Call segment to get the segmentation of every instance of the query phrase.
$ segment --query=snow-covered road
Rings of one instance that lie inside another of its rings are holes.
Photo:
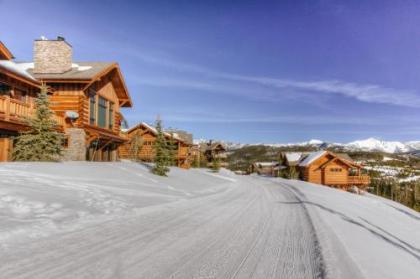
[[[394,203],[370,196],[359,196],[301,182],[249,176],[236,176],[226,171],[216,174],[203,170],[172,170],[169,179],[152,176],[145,167],[130,163],[101,164],[69,163],[65,164],[0,164],[0,278],[263,278],[416,278],[420,269],[420,215]],[[401,230],[394,226],[405,225]],[[397,223],[387,225],[389,221]]]

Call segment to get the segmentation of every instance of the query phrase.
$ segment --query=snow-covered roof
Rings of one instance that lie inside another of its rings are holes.
[[[299,166],[304,167],[308,166],[310,164],[316,160],[320,158],[328,152],[324,151],[317,151],[319,152],[314,152],[309,154],[303,161],[299,163]]]
[[[0,60],[0,66],[6,69],[23,77],[31,80],[36,81],[36,79],[30,74],[26,71],[29,69],[28,64],[34,64],[32,63],[16,63],[12,61],[8,60]]]
[[[284,154],[288,162],[295,162],[299,160],[301,158],[302,154],[301,152],[288,152],[284,153]]]
[[[155,135],[158,133],[155,127],[145,122],[141,122],[141,123],[129,129],[128,132],[130,132],[136,129],[137,128],[142,126],[149,130]],[[167,137],[172,137],[176,140],[183,142],[185,141],[181,138],[179,136],[177,133],[169,133],[164,131],[163,134]]]
[[[256,162],[253,164],[258,165],[262,167],[267,167],[276,166],[280,163],[276,162]]]

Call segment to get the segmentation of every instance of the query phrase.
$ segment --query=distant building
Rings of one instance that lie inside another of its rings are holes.
[[[346,190],[353,186],[358,186],[363,188],[370,184],[370,177],[361,173],[362,166],[353,161],[347,154],[337,154],[327,151],[317,151],[319,152],[303,153],[295,152],[291,153],[289,152],[281,153],[280,158],[282,165],[288,169],[294,168],[297,172],[300,179],[313,183],[325,185]]]
[[[280,175],[279,174],[280,170],[284,168],[284,167],[279,164],[279,162],[256,162],[251,165],[251,173],[257,173],[258,175],[275,176],[275,177]]]
[[[142,161],[149,162],[153,162],[155,157],[154,145],[157,138],[157,131],[155,127],[143,122],[125,132],[128,142],[119,148],[119,157],[123,159],[132,159],[135,157]],[[174,150],[176,154],[176,158],[175,158],[177,166],[186,169],[190,168],[193,160],[191,149],[193,145],[192,140],[192,135],[184,131],[176,130],[172,130],[168,131],[164,131],[164,135],[168,143],[172,141],[174,145]],[[131,143],[135,136],[139,136],[141,139],[141,146],[137,154],[131,154]]]
[[[216,160],[219,160],[221,166],[227,166],[227,162],[226,161],[227,157],[226,148],[223,144],[219,142],[215,142],[210,140],[209,142],[200,144],[200,151],[202,155],[203,156],[204,156],[209,166]]]

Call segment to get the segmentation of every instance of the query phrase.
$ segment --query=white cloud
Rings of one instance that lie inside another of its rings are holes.
[[[325,95],[339,95],[355,99],[359,101],[368,103],[387,104],[409,107],[420,108],[420,97],[413,91],[390,88],[375,84],[364,84],[335,80],[304,81],[296,80],[234,74],[214,70],[201,66],[175,61],[168,58],[162,58],[151,55],[148,55],[143,52],[133,52],[131,54],[145,62],[155,64],[181,72],[187,72],[199,74],[203,78],[221,79],[231,81],[261,85],[273,89],[290,89],[294,91],[297,96],[300,91],[317,93]],[[183,86],[189,86],[197,89],[210,90],[219,90],[218,86],[211,86],[195,79],[188,83],[184,82]],[[173,80],[173,86],[181,85]],[[213,85],[218,83],[216,81],[212,81]],[[267,99],[273,99],[273,95],[272,97]]]

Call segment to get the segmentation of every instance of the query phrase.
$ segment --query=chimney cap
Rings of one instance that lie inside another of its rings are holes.
[[[65,40],[65,37],[61,36],[57,36],[57,38],[55,39],[49,39],[44,36],[40,36],[42,37],[39,39],[35,39],[35,41],[60,41],[64,42],[71,47],[73,46]]]

